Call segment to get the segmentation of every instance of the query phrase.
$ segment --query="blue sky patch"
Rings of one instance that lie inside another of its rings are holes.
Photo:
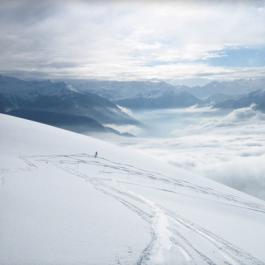
[[[263,47],[247,48],[231,48],[225,49],[222,53],[220,57],[215,57],[207,59],[207,63],[212,66],[216,66],[237,67],[260,67],[265,66],[265,46],[261,46]]]

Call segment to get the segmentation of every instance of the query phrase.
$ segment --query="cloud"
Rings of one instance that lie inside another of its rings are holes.
[[[261,198],[265,200],[265,163],[265,138],[264,134],[265,128],[265,114],[256,110],[254,104],[252,106],[227,112],[220,110],[203,108],[200,112],[197,108],[192,108],[152,112],[145,112],[143,115],[146,127],[149,131],[139,134],[138,137],[120,140],[120,144],[131,145],[150,155],[167,162],[177,167],[190,172],[195,176],[204,176],[215,180],[242,191]]]
[[[134,117],[134,116],[133,112],[129,109],[125,107],[118,105],[116,106],[123,112],[128,115],[132,117]]]
[[[210,120],[204,125],[206,128],[223,127],[233,127],[245,125],[246,130],[248,126],[253,124],[254,123],[265,122],[265,115],[264,113],[257,110],[255,104],[253,104],[248,107],[241,108],[233,110],[228,114],[222,118],[221,118]]]
[[[218,164],[205,170],[204,175],[224,184],[231,187],[250,194],[265,200],[265,179],[264,175],[265,169],[264,158],[265,160],[265,155],[258,157],[245,157],[239,158],[230,162]]]
[[[264,5],[250,1],[221,1],[199,1],[167,1],[162,3],[158,1],[47,1],[23,1],[2,1],[0,8],[0,47],[2,52],[0,67],[0,71],[31,71],[43,73],[55,77],[61,76],[116,79],[142,79],[155,78],[168,79],[204,76],[218,78],[230,76],[234,78],[261,75],[265,72],[265,67],[234,67],[214,66],[207,63],[208,59],[222,56],[224,49],[231,48],[265,45],[265,12]]]

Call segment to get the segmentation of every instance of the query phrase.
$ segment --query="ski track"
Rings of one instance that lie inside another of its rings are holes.
[[[138,168],[132,165],[116,162],[100,157],[96,157],[83,153],[85,154],[53,155],[25,156],[19,156],[27,166],[26,170],[36,170],[44,164],[51,164],[56,167],[83,179],[93,185],[94,188],[118,201],[141,218],[150,225],[151,240],[138,258],[137,265],[144,265],[175,264],[170,257],[176,253],[182,256],[182,264],[192,265],[195,264],[218,265],[265,265],[265,263],[217,235],[198,225],[176,213],[128,189],[129,185],[140,185],[151,189],[179,194],[178,190],[188,190],[219,202],[235,207],[240,207],[250,211],[256,211],[264,215],[265,212],[264,205],[244,200],[237,196],[220,192],[211,188],[193,184],[186,180],[168,177],[161,173]],[[100,176],[91,177],[85,167],[92,166],[96,168]],[[117,255],[115,264],[131,264],[123,261]],[[155,182],[157,187],[150,185]],[[137,183],[137,177],[141,180]],[[163,188],[158,188],[158,186],[163,186]]]

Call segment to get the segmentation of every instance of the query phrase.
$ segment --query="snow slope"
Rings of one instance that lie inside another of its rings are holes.
[[[265,264],[265,205],[262,201],[214,182],[175,168],[128,148],[123,148],[95,139],[41,124],[5,115],[0,116],[0,265],[64,265],[144,264],[229,264],[237,265]],[[94,159],[95,150],[100,154]]]

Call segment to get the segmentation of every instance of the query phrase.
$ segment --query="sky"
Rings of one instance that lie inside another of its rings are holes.
[[[67,0],[63,1],[1,0],[0,11],[0,49],[1,53],[0,72],[5,73],[18,73],[26,75],[34,75],[52,78],[72,78],[124,80],[140,80],[153,79],[170,80],[231,79],[265,77],[265,1],[225,1],[150,1],[73,1]]]

